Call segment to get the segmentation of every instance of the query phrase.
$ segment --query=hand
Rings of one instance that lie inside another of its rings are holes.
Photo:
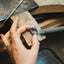
[[[39,48],[39,44],[40,44],[36,35],[32,36],[32,41],[31,39],[32,45],[30,50],[26,49],[22,42],[20,38],[21,34],[27,30],[29,30],[33,28],[34,27],[24,25],[17,29],[17,25],[19,20],[19,18],[16,18],[16,19],[12,25],[12,26],[9,32],[8,31],[5,35],[1,34],[1,36],[5,46],[7,46],[8,43],[9,45],[10,40],[9,39],[11,35],[12,42],[7,48],[7,50],[14,64],[36,64],[36,62],[38,54]]]

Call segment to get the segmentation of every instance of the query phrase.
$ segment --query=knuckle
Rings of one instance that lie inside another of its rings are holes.
[[[10,30],[10,33],[13,34],[16,32],[14,30]]]
[[[10,33],[14,32],[12,31],[14,30],[10,30]]]
[[[12,46],[13,50],[16,50],[17,52],[18,48],[18,47],[14,45]]]
[[[2,39],[4,42],[6,39],[5,35]]]

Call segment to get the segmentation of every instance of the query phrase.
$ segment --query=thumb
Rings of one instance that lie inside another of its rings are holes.
[[[38,53],[40,44],[38,40],[37,35],[33,35],[32,40],[32,49],[34,52],[35,50],[37,54]]]

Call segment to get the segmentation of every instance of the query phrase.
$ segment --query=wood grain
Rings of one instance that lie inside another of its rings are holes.
[[[12,19],[15,20],[16,17],[19,16],[20,18],[19,26],[27,24],[26,25],[30,25],[36,27],[38,29],[38,32],[40,29],[43,28],[44,24],[45,26],[48,25],[48,22],[49,24],[54,23],[56,21],[56,19],[52,19],[44,22],[45,22],[38,25],[38,23],[35,21],[35,19],[32,17],[31,14],[34,15],[34,14],[40,14],[40,13],[50,13],[50,12],[64,12],[64,6],[60,6],[60,5],[58,6],[58,5],[55,5],[54,6],[52,5],[51,7],[50,4],[52,3],[53,4],[55,3],[53,2],[54,0],[51,0],[51,1],[48,0],[46,2],[45,0],[35,0],[40,7],[39,8],[33,11],[32,11],[32,13],[30,14],[27,10],[26,12],[23,13],[21,13],[15,16],[11,17]],[[30,32],[26,32],[23,34],[23,36],[25,39],[28,45],[31,45],[31,37],[33,36],[30,34]],[[60,22],[54,25],[53,25],[53,28],[54,26],[58,26],[62,24],[64,24],[63,22],[61,22],[61,21],[64,21],[64,20],[60,20]],[[2,40],[0,40],[0,43],[3,43]],[[58,1],[58,0],[55,0],[55,2]],[[47,7],[47,4],[49,4]],[[45,7],[44,5],[46,5]],[[39,26],[40,25],[40,27]],[[40,28],[40,27],[42,27]],[[59,0],[60,1],[60,0]],[[62,0],[61,0],[62,1]],[[43,6],[42,6],[43,5]],[[52,20],[52,21],[51,21]]]
[[[51,13],[58,12],[56,13],[61,12],[61,13],[64,12],[64,5],[47,5],[43,6],[39,6],[39,8],[38,8],[29,12],[33,15],[44,13]]]
[[[52,28],[62,25],[64,25],[64,16],[63,18],[51,19],[46,20],[43,22],[39,23],[39,25],[41,29]]]
[[[64,0],[34,0],[39,6],[48,5],[64,5]]]
[[[18,26],[27,25],[33,26],[37,28],[39,32],[39,30],[41,30],[37,22],[36,21],[31,15],[27,10],[26,12],[18,14],[18,15],[11,17],[14,21],[17,16],[21,19],[20,20]],[[23,34],[23,38],[24,37],[26,41],[29,46],[31,45],[31,38],[32,36],[30,32],[26,32]],[[39,38],[39,35],[38,38],[40,39],[42,38]]]

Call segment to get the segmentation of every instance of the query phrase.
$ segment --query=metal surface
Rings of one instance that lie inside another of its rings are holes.
[[[8,16],[4,22],[5,23],[14,13],[21,4],[22,4],[23,0],[20,0],[19,4],[16,6]]]
[[[59,26],[61,27],[49,28],[41,30],[40,29],[40,34],[43,35],[50,34],[51,33],[55,33],[59,32],[64,31],[64,26]]]
[[[18,4],[19,4],[20,0],[0,0],[0,12],[4,13],[3,14],[3,17],[0,15],[1,16],[0,18],[1,20],[0,21],[3,19],[1,19],[2,17],[4,20],[4,17],[8,17],[10,14],[14,9],[14,7],[15,9]],[[34,1],[32,0],[23,0],[22,4],[20,6],[23,11],[25,11],[25,9],[29,7],[29,5]]]
[[[47,35],[51,34],[52,35],[54,33],[59,33],[60,35],[60,32],[64,31],[64,26],[59,26],[61,27],[50,28],[44,29],[39,31],[39,34],[38,31],[36,28],[31,29],[30,32],[32,35],[37,34],[35,35],[40,35],[41,37],[45,37],[45,38],[41,40],[47,39],[46,38]]]
[[[30,6],[29,4],[29,7],[25,8],[25,11],[29,10],[30,11],[39,7],[37,3],[33,1]],[[24,9],[21,9],[21,5],[16,11],[14,14],[15,15],[20,13],[24,11]]]
[[[47,50],[44,50],[40,51],[38,56],[37,63],[35,64],[61,64],[59,61],[54,55],[51,51]]]
[[[35,34],[40,36],[41,38],[42,36],[42,40],[47,39],[45,38],[50,38],[46,36],[53,35],[55,33],[61,34],[59,33],[64,31],[64,26],[60,26],[62,27],[49,28],[40,30],[38,33],[38,30],[35,28],[31,29],[30,32],[33,36]]]

